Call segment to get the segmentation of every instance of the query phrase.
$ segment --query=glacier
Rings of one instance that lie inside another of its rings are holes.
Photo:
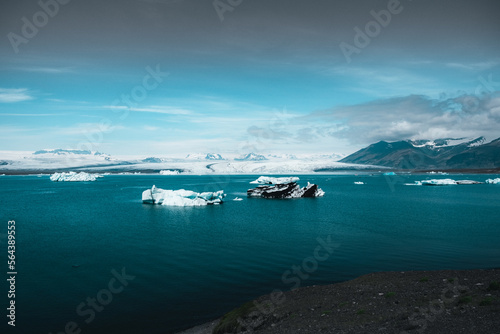
[[[63,172],[61,173],[54,173],[54,174],[50,176],[50,180],[56,182],[64,182],[62,181],[71,182],[75,182],[96,181],[97,178],[102,177],[102,175],[86,173],[87,172],[82,172],[78,173],[74,172]]]
[[[302,188],[295,182],[290,183],[270,185],[261,185],[256,188],[247,190],[247,197],[257,197],[266,198],[285,199],[298,198],[309,197],[321,197],[326,193],[315,184],[312,184],[308,182],[307,186]]]
[[[198,193],[193,191],[181,189],[179,190],[166,190],[158,188],[155,185],[150,189],[143,191],[142,198],[143,203],[150,204],[154,204],[170,206],[200,206],[221,204],[225,195],[223,190],[215,192],[208,192]]]
[[[252,184],[275,184],[273,185],[281,184],[285,184],[299,181],[299,177],[280,177],[278,178],[274,177],[260,176],[259,178],[255,180],[250,182]]]
[[[485,182],[488,184],[500,184],[500,178],[497,178],[493,179],[487,179]]]

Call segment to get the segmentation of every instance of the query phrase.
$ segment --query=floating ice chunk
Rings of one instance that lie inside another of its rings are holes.
[[[394,172],[385,172],[387,173],[383,173],[383,175],[388,176],[393,176],[398,175]]]
[[[241,201],[244,199],[237,197],[236,197],[232,200],[235,201]]]
[[[142,193],[142,199],[143,203],[164,205],[171,206],[203,206],[207,205],[222,204],[222,199],[226,196],[222,190],[215,192],[207,192],[199,193],[183,189],[177,190],[163,190],[154,186],[150,189],[146,190]]]
[[[101,175],[95,174],[91,174],[84,172],[77,173],[75,172],[63,172],[61,173],[54,173],[54,174],[50,176],[50,180],[53,181],[58,182],[67,181],[71,182],[82,181],[94,181],[98,178],[103,176]]]
[[[466,185],[478,184],[482,183],[477,181],[471,180],[463,180],[443,179],[433,179],[429,180],[415,181],[415,185],[435,186],[450,185]]]
[[[272,184],[276,185],[281,184],[285,184],[299,181],[299,177],[283,177],[277,178],[273,177],[261,176],[256,180],[249,183],[254,184]]]
[[[321,197],[326,193],[315,184],[308,183],[307,187],[301,188],[296,182],[290,182],[292,183],[269,185],[261,185],[256,188],[247,190],[247,195],[250,197],[277,198],[283,199],[307,197]]]
[[[158,173],[161,175],[178,175],[181,173],[177,170],[162,170]]]
[[[354,184],[359,185],[364,185],[364,182],[359,181],[355,181]]]
[[[496,178],[494,179],[488,179],[487,178],[486,183],[491,184],[500,184],[500,178]]]
[[[472,180],[458,180],[457,179],[456,184],[463,185],[469,185],[478,184],[482,184],[482,182],[480,182]]]

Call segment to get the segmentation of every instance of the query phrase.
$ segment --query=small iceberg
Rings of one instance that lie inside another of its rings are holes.
[[[429,180],[415,181],[415,185],[434,186],[455,185],[465,185],[480,184],[483,182],[480,182],[472,180],[463,180],[443,179],[433,179]]]
[[[319,188],[316,184],[312,184],[308,182],[308,186],[301,188],[296,182],[290,182],[292,183],[269,185],[261,185],[256,188],[247,190],[247,197],[260,197],[264,198],[285,199],[297,198],[312,197],[320,197],[325,194],[323,190]]]
[[[50,176],[50,180],[56,182],[79,182],[92,181],[96,181],[97,178],[102,177],[102,175],[86,173],[87,172],[82,172],[78,173],[74,172],[63,172],[61,173],[54,173],[54,174]]]
[[[275,185],[282,184],[286,184],[299,181],[299,177],[282,177],[278,178],[274,177],[260,176],[258,179],[250,182],[252,184],[270,184]]]
[[[359,181],[355,181],[354,184],[359,185],[364,185],[364,182]]]
[[[388,176],[394,176],[398,175],[394,172],[385,172],[387,173],[383,173],[383,175]]]
[[[237,197],[236,197],[232,200],[235,201],[241,201],[244,199]]]
[[[182,189],[178,190],[163,190],[154,186],[150,189],[146,190],[142,193],[142,202],[148,204],[154,204],[170,206],[196,206],[217,205],[222,203],[225,196],[223,190],[215,192],[207,192],[199,193],[192,191]]]
[[[162,170],[158,173],[161,175],[178,175],[181,173],[177,170]]]
[[[497,178],[493,179],[487,179],[485,182],[488,184],[500,184],[500,178]]]

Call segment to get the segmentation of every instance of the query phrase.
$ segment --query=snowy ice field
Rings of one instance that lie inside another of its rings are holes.
[[[388,169],[380,166],[341,163],[329,156],[322,155],[298,156],[277,156],[269,155],[265,157],[259,156],[257,160],[239,160],[239,157],[220,160],[220,155],[209,154],[204,158],[197,155],[188,155],[184,158],[125,157],[115,158],[98,152],[62,150],[46,150],[33,153],[27,152],[18,152],[0,151],[0,173],[6,171],[26,171],[42,173],[76,170],[90,172],[133,172],[142,171],[170,175],[184,174],[190,175],[225,174],[310,174],[315,173],[319,170],[341,170]]]

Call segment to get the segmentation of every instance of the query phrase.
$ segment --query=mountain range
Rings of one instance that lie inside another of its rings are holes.
[[[366,164],[382,166],[400,169],[473,169],[496,168],[500,167],[500,138],[487,143],[484,137],[476,138],[448,138],[433,140],[405,140],[392,142],[380,141],[356,152],[339,161],[345,163]]]

